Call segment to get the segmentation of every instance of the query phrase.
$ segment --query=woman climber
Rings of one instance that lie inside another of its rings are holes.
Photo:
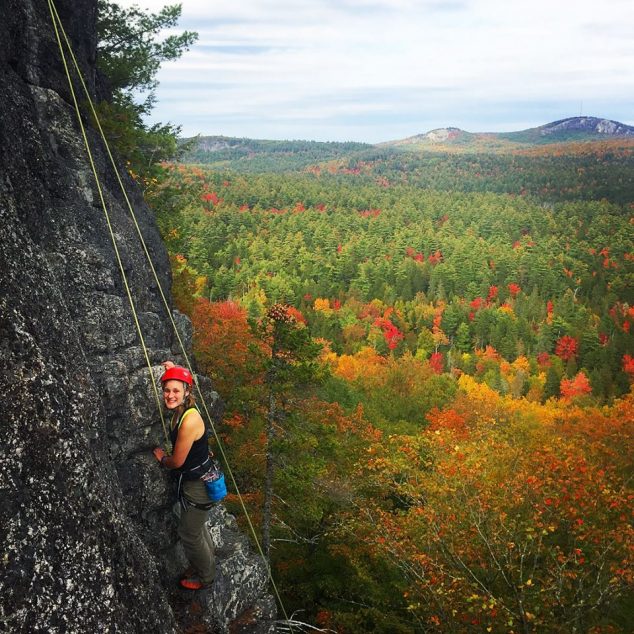
[[[202,418],[195,405],[195,399],[191,392],[193,384],[192,373],[187,369],[168,361],[163,363],[165,371],[161,378],[165,407],[171,412],[170,437],[173,449],[172,455],[168,455],[159,446],[153,450],[154,455],[163,467],[174,471],[178,478],[178,495],[180,511],[178,534],[182,542],[190,567],[180,579],[180,586],[190,590],[198,590],[210,586],[214,578],[215,570],[214,545],[206,525],[209,510],[214,504],[209,498],[202,476],[206,474],[212,466],[208,445],[208,431]]]

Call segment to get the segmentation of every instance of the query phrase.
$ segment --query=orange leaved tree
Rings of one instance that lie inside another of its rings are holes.
[[[199,297],[194,303],[191,315],[194,332],[193,344],[196,356],[202,371],[213,380],[214,386],[228,404],[235,400],[235,391],[257,380],[260,371],[251,360],[253,356],[248,347],[257,343],[252,333],[248,323],[246,310],[234,301],[211,302]]]

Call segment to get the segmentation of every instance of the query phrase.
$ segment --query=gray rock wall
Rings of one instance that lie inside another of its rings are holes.
[[[4,398],[0,450],[0,533],[4,538],[0,569],[0,632],[175,632],[180,618],[173,608],[180,598],[171,589],[184,560],[177,545],[170,478],[159,469],[149,450],[164,438],[149,376],[74,112],[45,0],[0,0],[0,293],[0,377]],[[209,527],[219,548],[218,579],[204,603],[203,618],[215,631],[269,632],[276,608],[267,592],[265,566],[251,553],[230,516],[217,506]],[[88,130],[120,252],[157,377],[160,362],[177,354],[171,326],[113,174],[95,132]],[[57,0],[57,6],[91,90],[94,84],[95,0]],[[169,263],[152,216],[131,181],[123,175],[163,288],[169,296]],[[213,411],[217,412],[217,397],[203,376],[200,384]],[[191,339],[188,322],[177,315],[185,340]]]

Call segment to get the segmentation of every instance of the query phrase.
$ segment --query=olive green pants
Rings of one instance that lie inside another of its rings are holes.
[[[201,581],[206,584],[211,583],[215,575],[215,565],[214,546],[209,532],[206,526],[209,511],[199,509],[188,505],[186,509],[180,508],[180,520],[178,530],[178,534],[182,542],[186,556]],[[203,480],[183,481],[183,492],[186,499],[196,503],[205,504],[210,503]]]

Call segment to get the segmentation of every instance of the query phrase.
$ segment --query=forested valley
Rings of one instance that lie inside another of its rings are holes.
[[[633,142],[570,143],[504,153],[417,152],[383,148],[343,147],[321,161],[293,163],[278,144],[268,158],[226,153],[218,165],[168,163],[142,182],[172,258],[174,302],[192,319],[198,369],[211,376],[226,405],[219,432],[239,489],[264,544],[287,612],[324,630],[344,633],[473,632],[627,632],[632,625],[632,467],[634,351],[634,146]],[[226,503],[244,521],[235,490]],[[307,145],[311,161],[320,149]]]

